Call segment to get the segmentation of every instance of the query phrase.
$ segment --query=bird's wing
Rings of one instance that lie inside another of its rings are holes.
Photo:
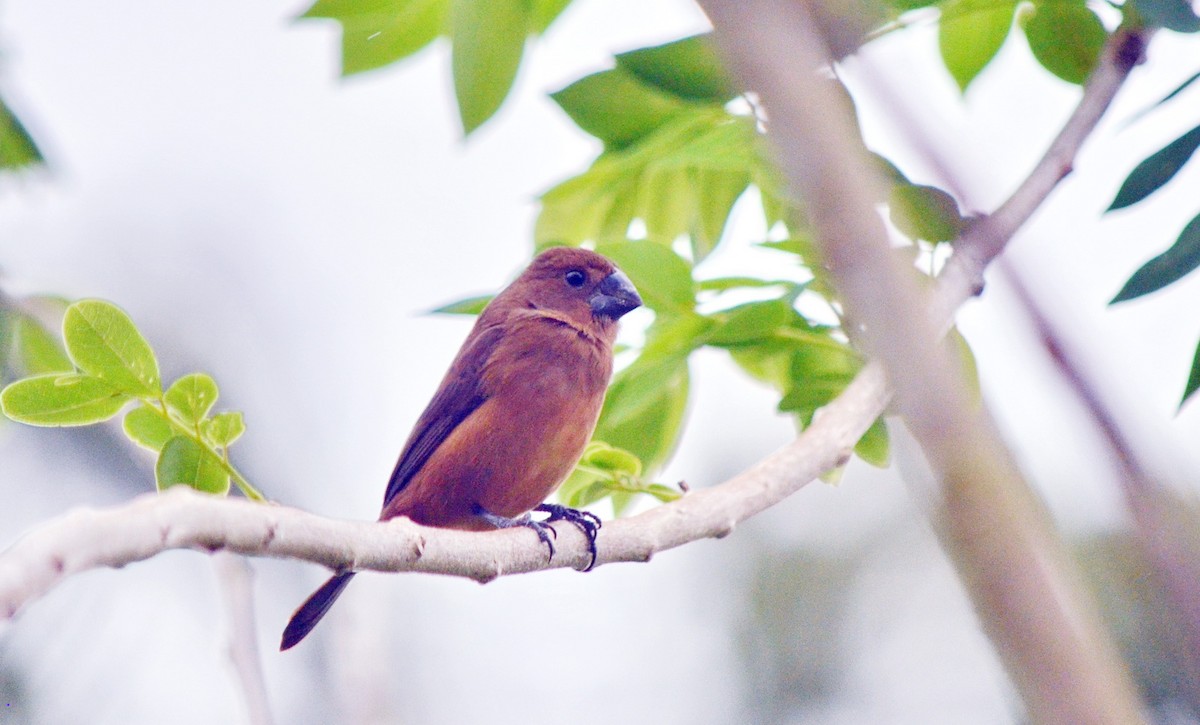
[[[481,330],[464,344],[449,373],[419,419],[405,448],[400,455],[385,492],[384,503],[385,507],[409,482],[456,427],[460,424],[488,398],[482,384],[483,369],[504,334],[502,327],[494,326]]]

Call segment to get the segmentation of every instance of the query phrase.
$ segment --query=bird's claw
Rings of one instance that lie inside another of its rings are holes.
[[[535,510],[550,514],[543,523],[547,523],[562,520],[566,521],[578,527],[584,534],[588,541],[588,550],[591,556],[588,566],[583,571],[590,571],[595,564],[597,556],[596,540],[598,532],[602,525],[601,519],[593,513],[563,506],[558,504],[544,503],[537,506]]]

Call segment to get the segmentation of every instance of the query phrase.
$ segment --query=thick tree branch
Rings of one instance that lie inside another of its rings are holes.
[[[757,90],[770,119],[770,136],[786,180],[805,204],[819,246],[848,314],[862,327],[858,336],[870,355],[885,366],[900,410],[941,483],[936,523],[941,538],[1034,721],[1050,723],[1129,723],[1142,721],[1132,681],[1079,584],[1078,574],[985,412],[974,403],[963,376],[941,340],[941,320],[912,312],[930,308],[930,300],[912,272],[891,251],[888,235],[875,209],[873,188],[880,184],[857,138],[851,119],[814,71],[829,62],[828,44],[814,21],[822,9],[809,3],[778,0],[702,0],[735,70],[747,86]],[[1067,142],[1056,143],[1022,190],[993,216],[995,226],[1011,229],[1023,222],[1069,168],[1081,128],[1091,128],[1106,102],[1092,94],[1080,115],[1072,117]],[[953,297],[981,288],[982,268],[1008,241],[982,225],[959,255],[975,257],[974,274],[946,280],[939,291],[953,309]],[[1121,38],[1108,49],[1105,70],[1116,60],[1126,72],[1132,63],[1119,52],[1126,40]],[[951,271],[970,272],[969,260]]]
[[[544,548],[527,530],[472,533],[421,527],[401,518],[387,523],[336,521],[286,507],[209,497],[179,487],[163,494],[148,494],[116,508],[76,510],[34,528],[0,555],[0,621],[11,616],[72,574],[100,567],[118,567],[154,556],[165,550],[181,548],[305,560],[332,568],[427,572],[465,577],[485,582],[502,575],[559,567],[583,568],[589,560],[582,536],[570,526],[560,526],[556,559],[547,563]],[[646,561],[654,554],[698,539],[727,535],[738,523],[784,499],[826,471],[847,460],[854,444],[886,406],[890,396],[879,363],[869,363],[840,397],[824,409],[811,426],[793,442],[727,482],[635,516],[606,523],[599,536],[597,565],[625,561]],[[1109,51],[1085,92],[1079,107],[1044,160],[999,212],[980,221],[956,247],[959,251],[947,264],[933,300],[938,324],[948,323],[954,309],[981,288],[984,268],[1052,189],[1127,74],[1129,64],[1117,62],[1119,54]]]

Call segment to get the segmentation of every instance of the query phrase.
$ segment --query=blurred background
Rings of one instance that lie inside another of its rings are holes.
[[[337,518],[373,519],[398,450],[470,326],[470,319],[426,314],[447,301],[497,290],[528,261],[537,194],[585,167],[599,150],[545,95],[611,62],[611,54],[703,31],[706,18],[685,0],[578,1],[527,55],[513,95],[496,118],[464,142],[453,105],[447,48],[438,42],[411,61],[344,80],[338,79],[338,27],[327,21],[296,21],[304,2],[67,3],[9,0],[0,7],[0,89],[44,148],[49,170],[0,179],[0,285],[11,296],[39,292],[114,300],[130,314],[157,350],[166,379],[199,369],[217,378],[224,407],[245,411],[249,431],[233,453],[241,469],[272,499]],[[895,465],[882,471],[854,461],[836,486],[817,482],[720,541],[704,541],[662,554],[652,562],[506,578],[486,586],[429,576],[364,574],[310,641],[285,655],[275,652],[285,619],[327,573],[307,563],[253,561],[259,641],[275,722],[1009,723],[1021,721],[1020,706],[920,508],[920,456],[893,425]],[[1177,404],[1200,329],[1200,287],[1193,281],[1114,309],[1105,306],[1133,269],[1168,244],[1193,211],[1196,168],[1136,210],[1100,217],[1128,170],[1200,116],[1200,93],[1130,127],[1125,122],[1195,72],[1195,45],[1163,33],[1064,183],[1015,242],[1008,258],[1062,330],[1156,475],[1187,496],[1196,493],[1200,412]],[[0,629],[0,723],[204,723],[245,721],[245,706],[225,650],[227,625],[212,560],[200,553],[173,552],[119,571],[97,571],[70,579]],[[1154,608],[1138,593],[1139,565],[1123,553],[1126,516],[1108,452],[1027,327],[1001,277],[962,311],[960,324],[977,357],[984,394],[1029,477],[1088,566],[1162,722],[1190,722],[1155,636],[1143,629]],[[1014,36],[964,99],[938,60],[933,23],[873,43],[844,66],[869,140],[918,181],[938,181],[937,168],[902,132],[916,126],[936,143],[970,212],[991,210],[1027,172],[1068,115],[1080,91],[1039,70]],[[130,445],[115,428],[37,429],[3,422],[0,428],[0,545],[73,506],[115,504],[153,488],[153,456]],[[714,486],[790,440],[793,424],[773,410],[778,397],[739,374],[724,354],[703,349],[695,361],[690,423],[664,480]],[[729,240],[707,265],[736,272],[762,268],[749,232]]]

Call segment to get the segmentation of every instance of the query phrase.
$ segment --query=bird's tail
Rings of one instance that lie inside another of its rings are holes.
[[[307,636],[325,615],[353,577],[355,572],[344,572],[333,576],[307,599],[294,613],[283,632],[280,650],[284,651],[294,646]]]

